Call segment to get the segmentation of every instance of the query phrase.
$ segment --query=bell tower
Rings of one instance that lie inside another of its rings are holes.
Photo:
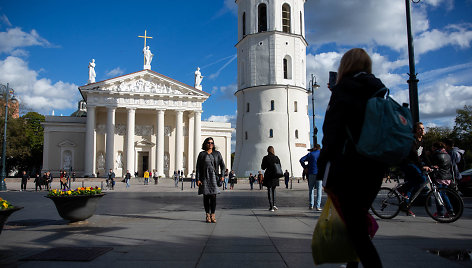
[[[308,93],[306,89],[306,49],[307,43],[305,39],[304,8],[305,0],[236,0],[238,7],[238,41],[236,45],[237,51],[238,73],[237,107],[236,146],[234,166],[237,175],[242,177],[260,170],[260,166],[263,156],[267,154],[267,147],[271,145],[275,150],[275,154],[280,158],[283,170],[287,170],[294,176],[298,177],[302,175],[302,169],[298,161],[306,153],[310,145],[310,127],[308,113]]]

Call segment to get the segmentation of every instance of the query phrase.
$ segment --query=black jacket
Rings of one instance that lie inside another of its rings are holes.
[[[268,153],[268,155],[264,156],[262,160],[261,167],[261,169],[265,170],[264,176],[263,185],[264,186],[270,187],[279,186],[279,179],[275,177],[275,173],[274,164],[276,163],[280,164],[280,162],[279,158],[275,155],[271,153]]]
[[[358,154],[353,143],[358,141],[363,123],[367,100],[385,86],[381,81],[371,74],[360,73],[360,74],[344,77],[337,85],[332,88],[332,94],[326,112],[323,127],[323,133],[322,148],[318,161],[319,173],[320,179],[323,178],[327,163],[330,162],[329,178],[326,187],[344,184],[343,180],[352,179],[354,181],[353,174],[361,172],[364,176],[375,174],[376,178],[380,172],[381,174],[387,166],[366,158]],[[352,142],[348,137],[346,127],[350,130],[353,138]]]
[[[437,170],[433,172],[433,176],[435,179],[444,180],[450,180],[452,179],[452,175],[451,171],[452,163],[451,158],[447,152],[439,151],[434,151],[431,160],[431,164],[439,167],[438,168]]]
[[[219,151],[213,150],[212,154],[214,161],[213,166],[217,175],[218,175],[218,179],[222,177],[224,172],[226,168],[221,154]],[[203,177],[205,173],[206,166],[204,165],[203,158],[207,152],[205,151],[201,151],[198,156],[197,158],[196,169],[196,175],[195,177],[197,181],[199,181],[203,180]]]

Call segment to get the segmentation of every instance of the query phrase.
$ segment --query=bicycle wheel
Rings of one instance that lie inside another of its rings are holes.
[[[400,198],[396,192],[389,188],[385,187],[381,187],[374,201],[371,206],[371,209],[374,214],[380,218],[385,219],[390,219],[395,217],[399,213],[400,209]]]
[[[458,193],[450,189],[442,188],[437,190],[440,195],[442,202],[439,202],[439,197],[436,196],[434,191],[430,191],[426,198],[425,208],[428,215],[435,220],[442,223],[449,223],[453,222],[457,220],[461,217],[463,213],[464,205],[462,198],[458,194]]]

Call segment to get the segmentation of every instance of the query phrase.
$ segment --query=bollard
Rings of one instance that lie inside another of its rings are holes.
[[[82,181],[82,188],[84,188],[84,181]]]
[[[103,189],[103,181],[101,181],[101,189]]]
[[[183,192],[183,183],[184,181],[182,176],[181,183],[181,189]]]
[[[293,187],[293,176],[290,180],[290,189],[294,188]]]

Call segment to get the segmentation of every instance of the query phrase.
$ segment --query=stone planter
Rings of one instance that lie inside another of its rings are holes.
[[[58,212],[61,217],[72,222],[82,221],[87,219],[94,215],[98,202],[105,194],[101,194],[91,195],[67,196],[45,196],[50,199],[51,199],[54,203]]]
[[[19,210],[23,209],[23,207],[13,207],[8,209],[0,210],[0,235],[2,231],[5,223],[6,223],[6,221],[11,214]]]

